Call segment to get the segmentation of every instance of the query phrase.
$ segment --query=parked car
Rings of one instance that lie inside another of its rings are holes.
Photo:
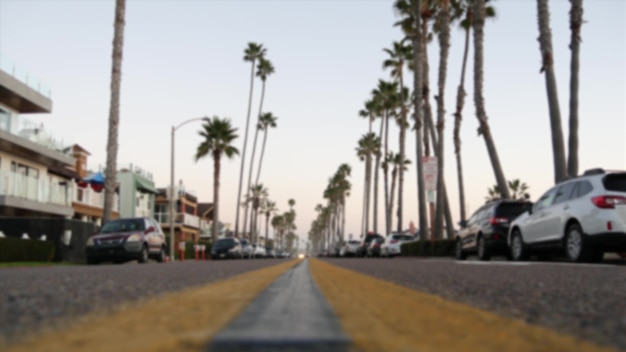
[[[273,248],[269,247],[267,247],[265,248],[266,252],[266,258],[277,258],[276,252],[275,252]]]
[[[461,228],[456,239],[456,258],[460,260],[466,259],[467,255],[476,253],[479,259],[484,261],[489,260],[495,255],[499,255],[508,256],[509,252],[507,244],[507,238],[510,222],[532,207],[532,202],[525,200],[496,200],[487,203],[474,212],[468,221],[460,221]]]
[[[380,257],[381,255],[381,245],[384,241],[384,239],[382,236],[378,238],[375,238],[371,241],[369,246],[367,248],[367,256],[370,257]]]
[[[343,246],[342,251],[340,254],[343,257],[351,257],[356,256],[357,250],[360,245],[360,241],[356,240],[350,240]]]
[[[255,243],[251,245],[252,247],[252,253],[254,258],[265,258],[266,254],[266,251],[264,247],[258,244]]]
[[[98,233],[88,239],[86,245],[86,258],[88,264],[96,264],[107,261],[120,262],[137,259],[139,263],[147,263],[150,257],[159,262],[164,262],[166,255],[166,243],[164,234],[159,224],[153,219],[146,217],[139,217],[137,218],[125,218],[112,220],[108,222],[100,229]]]
[[[376,238],[384,238],[379,234],[368,233],[363,239],[360,243],[358,249],[357,247],[356,256],[359,257],[365,257],[367,254],[367,249],[372,240]]]
[[[242,253],[244,258],[246,258],[251,259],[253,255],[253,249],[252,247],[246,239],[242,239],[241,238],[240,243],[242,247]]]
[[[528,260],[531,254],[551,252],[564,253],[571,262],[597,262],[602,260],[605,252],[626,252],[626,171],[606,171],[602,169],[593,169],[587,171],[581,176],[561,182],[546,191],[537,201],[534,206],[515,220],[511,225],[507,240],[513,260]]]
[[[401,245],[404,243],[417,240],[418,237],[413,236],[408,232],[403,233],[395,232],[387,236],[384,241],[381,245],[381,256],[390,258],[401,254]]]
[[[232,237],[227,237],[218,239],[211,249],[211,259],[243,259],[243,255],[242,248],[240,241],[236,238]]]

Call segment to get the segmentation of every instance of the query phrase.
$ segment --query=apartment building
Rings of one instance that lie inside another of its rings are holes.
[[[196,194],[192,191],[187,191],[181,181],[178,185],[174,187],[174,206],[175,208],[173,220],[174,242],[174,248],[178,248],[178,244],[182,241],[196,243],[200,237],[201,221],[198,211],[198,199]],[[155,218],[160,224],[169,239],[172,227],[170,227],[170,189],[169,188],[159,188],[155,208]]]
[[[136,217],[154,217],[155,198],[158,193],[154,182],[152,173],[148,172],[137,165],[129,164],[120,167],[116,175],[119,189],[119,215],[121,218]]]

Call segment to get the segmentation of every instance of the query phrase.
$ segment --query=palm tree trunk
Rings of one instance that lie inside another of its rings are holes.
[[[218,236],[219,214],[219,202],[220,170],[220,166],[221,150],[215,151],[213,156],[214,162],[214,179],[213,200],[214,206],[212,239],[212,243],[216,243]]]
[[[119,107],[121,83],[121,75],[123,51],[126,0],[117,0],[115,11],[115,22],[112,59],[112,68],[110,89],[111,89],[108,133],[107,146],[107,156],[105,174],[105,193],[103,219],[103,225],[111,219],[112,213],[114,194],[117,184],[117,163],[118,141],[119,117]]]
[[[345,204],[345,196],[342,196],[342,232],[342,240],[345,241],[345,213],[346,209]]]
[[[379,175],[381,154],[380,149],[380,145],[376,155],[374,170],[374,187],[373,210],[373,229],[374,233],[378,233],[377,227],[378,223],[378,193]],[[385,119],[384,116],[381,118],[381,122],[379,136],[379,140],[381,141],[383,140],[384,124]]]
[[[583,0],[570,0],[571,4],[570,17],[571,41],[570,46],[571,51],[570,80],[569,136],[568,157],[568,173],[570,177],[575,177],[578,173],[578,126],[579,122],[578,109],[579,81],[580,51],[580,45],[581,39],[580,32],[583,21],[583,8],[582,6]]]
[[[474,0],[473,24],[474,42],[474,97],[476,109],[476,115],[479,122],[479,134],[483,135],[498,187],[504,199],[509,199],[510,196],[507,184],[492,136],[488,125],[483,94],[483,82],[484,78],[483,69],[483,63],[484,59],[483,52],[485,13],[485,0]]]
[[[266,126],[264,132],[262,147],[259,161],[259,165],[256,178],[255,184],[259,184],[260,175],[264,153],[265,148],[266,144],[267,136],[269,128],[269,126]]]
[[[257,116],[257,121],[253,143],[252,148],[252,156],[251,154],[249,173],[247,189],[247,193],[250,194],[250,190],[252,175],[254,167],[254,161],[258,136],[259,132],[258,125],[261,114],[265,91],[266,83],[267,82],[263,81],[262,86],[262,90],[260,103],[259,108],[259,113]],[[246,225],[249,207],[246,201],[243,229],[245,234],[246,229]]]
[[[266,246],[268,242],[269,226],[269,212],[266,216],[266,223],[265,236],[265,240]],[[274,243],[273,249],[274,248],[276,248]]]
[[[253,93],[254,79],[255,60],[252,60],[251,66],[250,85],[249,98],[247,116],[246,125],[245,130],[244,143],[241,156],[241,162],[239,180],[238,193],[236,201],[235,235],[238,236],[239,226],[239,216],[241,197],[245,160],[248,137],[249,124],[250,120],[252,100]],[[244,233],[245,235],[245,228]]]
[[[464,190],[464,181],[462,164],[460,131],[462,119],[462,112],[466,93],[464,89],[464,85],[467,62],[470,36],[470,28],[467,28],[465,35],[465,43],[460,84],[458,85],[456,105],[454,130],[453,134],[455,149],[457,168],[457,173],[459,193],[459,199],[460,219],[461,221],[466,220],[465,195]]]
[[[389,162],[383,164],[384,178],[384,185],[385,207],[385,237],[390,231],[391,226],[390,219],[390,215],[389,188],[388,182]],[[389,122],[389,114],[387,110],[385,113],[385,133],[384,154],[384,158],[388,158],[388,144]]]
[[[401,162],[401,166],[399,170],[398,181],[398,197],[397,220],[397,231],[400,232],[402,231],[403,223],[403,195],[404,173],[404,161],[406,158],[406,152],[405,148],[406,140],[407,116],[407,112],[404,100],[402,96],[401,124],[400,129],[400,141],[399,150]],[[402,72],[402,68],[400,68],[399,76],[400,86],[400,91],[404,93],[403,77]]]
[[[424,112],[424,117],[432,121],[432,108],[430,102],[430,90],[429,77],[430,69],[429,65],[428,48],[428,36],[429,32],[427,20],[422,22],[423,50],[423,82],[421,91],[424,102],[423,106]],[[426,132],[424,135],[424,144],[425,148],[424,155],[429,156],[431,155],[429,139],[429,136]]]
[[[361,234],[364,234],[366,230],[366,218],[368,211],[367,207],[368,201],[367,196],[368,198],[368,192],[367,171],[368,167],[367,163],[367,159],[365,159],[364,164],[365,165],[363,194],[362,215],[361,230]]]
[[[418,213],[419,221],[419,230],[421,235],[425,236],[428,228],[427,207],[425,196],[423,166],[422,162],[423,150],[423,124],[421,106],[422,97],[419,93],[421,89],[422,85],[423,74],[422,70],[424,56],[422,44],[422,39],[420,33],[420,11],[418,2],[414,1],[411,3],[413,15],[415,19],[415,27],[416,33],[412,36],[414,70],[414,85],[415,95],[414,104],[416,143],[416,158],[417,180]]]
[[[450,239],[454,238],[454,226],[453,222],[448,198],[446,184],[445,186],[445,179],[442,186],[443,203],[444,209],[444,214],[446,226],[446,230],[447,238]],[[433,126],[433,121],[426,120],[426,125],[431,137],[433,144],[433,149],[438,152],[439,149],[439,142]],[[442,231],[437,235],[437,236],[441,235]]]
[[[435,215],[435,233],[438,238],[443,238],[443,230],[444,194],[443,190],[444,186],[444,138],[445,116],[444,96],[445,92],[448,60],[450,43],[450,22],[449,3],[444,1],[443,6],[439,13],[438,18],[440,25],[439,39],[440,55],[438,85],[438,94],[436,98],[437,104],[437,130],[438,134],[437,151],[437,167],[438,171],[437,178],[437,205]]]
[[[567,174],[567,169],[563,134],[562,130],[560,109],[559,105],[556,80],[553,63],[554,59],[553,57],[552,38],[550,26],[550,14],[548,4],[548,0],[537,0],[538,10],[539,37],[540,49],[542,57],[542,67],[540,72],[545,72],[545,77],[550,115],[550,119],[554,164],[554,170],[555,184],[564,180]]]
[[[397,174],[398,176],[398,171],[397,167],[394,167],[391,174],[391,187],[390,191],[389,212],[389,216],[391,220],[391,215],[393,210],[394,198],[395,189]],[[391,227],[390,225],[388,232],[385,234],[387,235],[392,232],[391,231]]]
[[[369,209],[370,201],[370,196],[372,180],[371,177],[372,172],[371,167],[372,161],[372,157],[371,155],[367,155],[366,159],[367,171],[366,169],[367,189],[366,207],[365,228],[365,232],[366,234],[369,230],[369,215],[370,207]],[[376,193],[373,198],[376,199]]]

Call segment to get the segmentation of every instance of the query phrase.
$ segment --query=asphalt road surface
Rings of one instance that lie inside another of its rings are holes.
[[[449,259],[417,259],[407,258],[379,259],[327,258],[326,262],[392,282],[417,290],[426,292],[493,312],[503,316],[516,318],[600,344],[626,350],[626,265],[575,264],[552,262],[515,262],[499,261],[481,262],[476,260],[460,261]]]

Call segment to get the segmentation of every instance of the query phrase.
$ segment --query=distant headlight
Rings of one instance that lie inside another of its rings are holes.
[[[136,242],[140,241],[141,238],[139,234],[133,234],[127,238],[126,242]]]
[[[94,246],[94,241],[92,237],[91,237],[87,240],[86,245],[87,247]]]
[[[302,259],[306,256],[302,253],[300,253],[298,256],[299,259]]]

